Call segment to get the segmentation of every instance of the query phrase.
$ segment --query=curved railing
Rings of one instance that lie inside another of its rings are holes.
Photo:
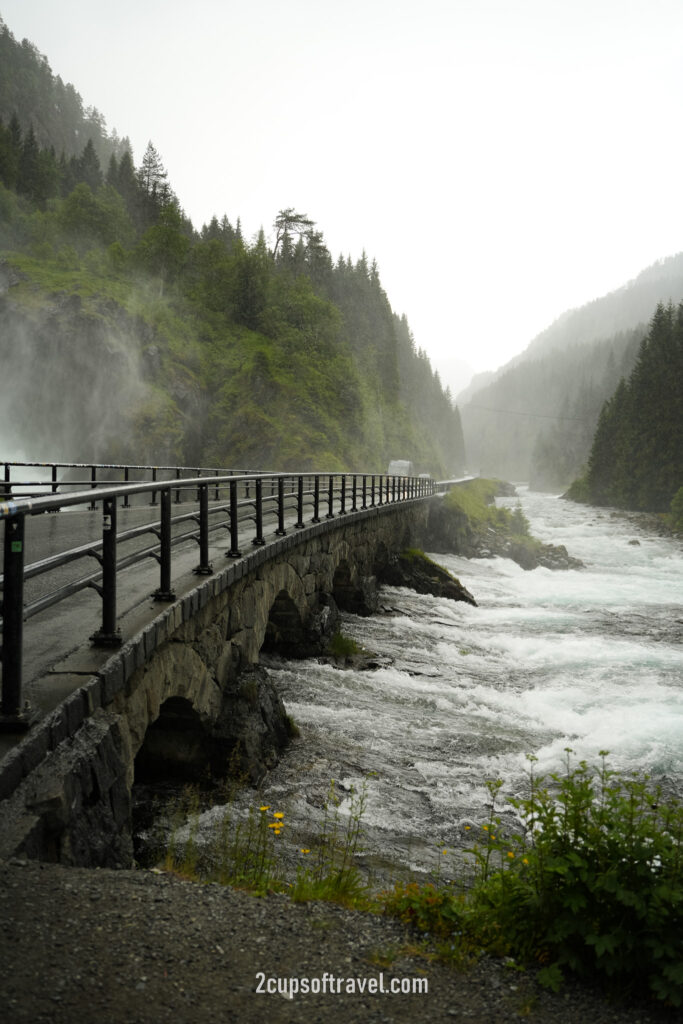
[[[111,484],[92,472],[86,490],[73,490],[74,480],[59,480],[51,465],[49,481],[11,481],[5,472],[6,500],[0,502],[0,518],[5,521],[2,587],[2,707],[0,725],[22,726],[21,693],[24,621],[89,587],[100,595],[102,608],[101,628],[89,638],[97,646],[114,646],[122,641],[117,625],[117,576],[122,570],[153,558],[159,565],[159,586],[152,596],[159,601],[174,601],[172,552],[177,546],[197,543],[200,561],[193,572],[209,575],[214,571],[210,558],[210,537],[225,530],[229,537],[228,558],[241,558],[241,545],[266,545],[266,528],[274,527],[273,537],[283,536],[289,529],[305,529],[306,524],[434,495],[437,486],[431,479],[382,475],[310,472],[295,474],[194,470],[194,477],[178,477],[176,467],[164,467],[173,473],[167,480],[153,472],[144,482]],[[78,507],[102,508],[101,536],[27,564],[26,557],[26,518]],[[25,584],[68,566],[68,580],[25,602]],[[120,531],[118,513],[132,508],[153,510],[148,521]],[[71,572],[89,558],[99,564],[95,572]],[[98,467],[102,470],[152,470],[156,467]],[[19,485],[32,487],[28,496],[20,496]],[[119,549],[133,547],[125,554]],[[85,468],[72,463],[69,468]]]
[[[124,484],[148,481],[179,480],[195,476],[199,478],[246,474],[250,473],[249,469],[237,469],[168,465],[141,465],[110,463],[88,463],[62,462],[48,463],[24,461],[6,461],[0,463],[2,474],[0,481],[0,498],[8,499],[61,493],[88,488],[95,489],[119,483]]]

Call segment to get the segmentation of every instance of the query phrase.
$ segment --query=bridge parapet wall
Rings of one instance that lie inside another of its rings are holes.
[[[0,764],[0,797],[5,823],[0,841],[0,858],[20,854],[71,864],[125,866],[132,860],[131,795],[136,757],[166,701],[178,698],[188,703],[217,750],[226,752],[239,736],[248,756],[252,781],[277,761],[278,748],[286,742],[280,697],[262,680],[242,687],[243,673],[258,663],[277,596],[284,593],[306,628],[324,630],[325,596],[335,593],[335,574],[343,567],[342,605],[351,592],[365,593],[379,561],[414,543],[426,524],[428,502],[417,501],[323,521],[289,533],[235,562],[168,607],[114,655],[31,732]]]

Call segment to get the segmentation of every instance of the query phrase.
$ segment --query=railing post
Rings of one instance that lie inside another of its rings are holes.
[[[341,480],[340,507],[340,515],[344,515],[346,512],[345,504],[346,502],[346,475],[342,473]]]
[[[161,516],[160,523],[160,585],[153,596],[156,601],[174,601],[176,596],[171,587],[171,509],[172,497],[170,488],[166,488],[160,491],[161,503],[160,512]]]
[[[116,623],[117,522],[117,505],[116,498],[103,499],[102,516],[102,583],[101,587],[102,607],[102,624],[100,630],[91,636],[91,640],[95,646],[118,646],[121,642],[121,635]]]
[[[277,480],[277,502],[278,526],[275,532],[277,536],[286,536],[286,531],[284,523],[285,514],[284,503],[284,478],[280,475]]]
[[[158,503],[157,498],[157,491],[153,490],[152,492],[150,505],[155,507]],[[152,467],[152,481],[155,482],[157,481],[157,467]]]
[[[53,495],[57,493],[58,488],[57,475],[57,465],[53,464],[51,472],[51,490]]]
[[[312,523],[320,523],[319,514],[320,492],[320,479],[318,474],[316,474],[314,480],[314,490],[313,513]]]
[[[399,483],[399,488],[401,484],[401,479],[394,476],[391,480],[391,501],[394,502],[396,501],[397,478]],[[386,482],[389,483],[389,481]]]
[[[390,483],[390,479],[387,475],[386,480],[386,501],[387,505],[389,503]]]
[[[328,511],[325,518],[329,519],[334,518],[333,506],[334,500],[334,474],[329,474],[328,497]]]
[[[263,515],[262,492],[262,479],[260,476],[255,479],[255,515],[256,535],[251,542],[255,546],[263,546],[265,542],[263,535]]]
[[[367,476],[363,474],[362,481],[362,503],[361,508],[366,510],[367,506]]]
[[[304,483],[303,476],[299,474],[297,485],[297,521],[295,525],[295,529],[303,529],[305,525],[303,518],[303,497]],[[316,478],[316,486],[317,484],[317,476]]]
[[[383,502],[383,478],[380,474],[378,485],[378,505],[382,506]]]
[[[213,567],[209,560],[209,511],[208,484],[201,484],[199,490],[199,528],[200,564],[192,571],[198,575],[209,575],[213,573]]]
[[[229,484],[230,498],[230,530],[231,544],[230,549],[227,553],[227,557],[234,558],[242,557],[239,548],[238,531],[239,533],[238,510],[237,481],[231,480]]]
[[[3,668],[2,685],[2,702],[0,718],[0,732],[28,728],[28,717],[21,714],[21,698],[23,643],[23,605],[25,516],[21,516],[5,519],[4,540],[3,627],[2,664]]]
[[[97,479],[96,466],[91,466],[91,488],[96,490],[96,483]],[[91,511],[96,510],[96,502],[93,498],[89,507]]]
[[[371,477],[371,507],[375,507],[375,477],[373,474]]]
[[[352,504],[351,511],[356,513],[357,509],[357,476],[354,472],[352,479]]]
[[[4,477],[5,485],[4,496],[8,501],[11,497],[11,467],[9,463],[5,463],[4,472]]]
[[[180,505],[181,501],[181,490],[177,488],[176,493],[175,503]],[[178,481],[181,477],[181,470],[179,466],[176,470],[176,478]]]
[[[129,468],[127,465],[124,469],[124,481],[127,485],[130,479],[129,474]],[[127,509],[130,507],[129,494],[125,494],[123,502],[123,507]]]

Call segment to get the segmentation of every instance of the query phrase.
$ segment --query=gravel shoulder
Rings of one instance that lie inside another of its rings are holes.
[[[281,895],[260,898],[215,884],[203,885],[148,871],[88,870],[14,859],[0,864],[0,1019],[6,1024],[44,1022],[57,1024],[227,1024],[234,1021],[276,1024],[342,1024],[454,1021],[494,1024],[522,1019],[535,1024],[653,1024],[681,1019],[655,1008],[617,1007],[578,986],[570,985],[557,996],[536,987],[530,975],[513,972],[498,961],[485,959],[465,974],[429,961],[419,950],[414,937],[399,922],[322,903],[296,905]],[[280,979],[280,986],[295,978],[302,989],[306,978],[320,992],[268,993]],[[400,989],[418,980],[429,987],[426,993],[390,994],[391,981]],[[370,992],[373,982],[386,992]]]

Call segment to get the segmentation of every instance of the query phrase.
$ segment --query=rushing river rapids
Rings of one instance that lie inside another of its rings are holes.
[[[366,863],[380,876],[433,869],[444,846],[455,853],[470,844],[467,826],[481,822],[487,812],[486,779],[503,779],[502,794],[524,793],[529,754],[536,755],[538,772],[561,770],[567,746],[590,762],[599,763],[598,751],[609,750],[613,768],[648,771],[668,788],[683,792],[683,549],[679,540],[646,531],[636,518],[576,505],[550,496],[521,492],[521,503],[535,537],[561,545],[585,563],[585,569],[560,572],[538,568],[528,573],[509,560],[434,556],[476,596],[478,608],[388,587],[382,591],[383,612],[372,618],[345,617],[344,632],[377,656],[379,668],[363,671],[309,661],[295,663],[272,660],[266,664],[302,735],[266,780],[261,794],[242,793],[237,804],[266,803],[285,812],[286,829],[281,838],[292,851],[313,844],[331,779],[339,786],[343,812],[349,811],[351,789],[366,789]],[[222,810],[217,807],[202,816],[202,831]],[[514,507],[517,498],[498,500]]]

